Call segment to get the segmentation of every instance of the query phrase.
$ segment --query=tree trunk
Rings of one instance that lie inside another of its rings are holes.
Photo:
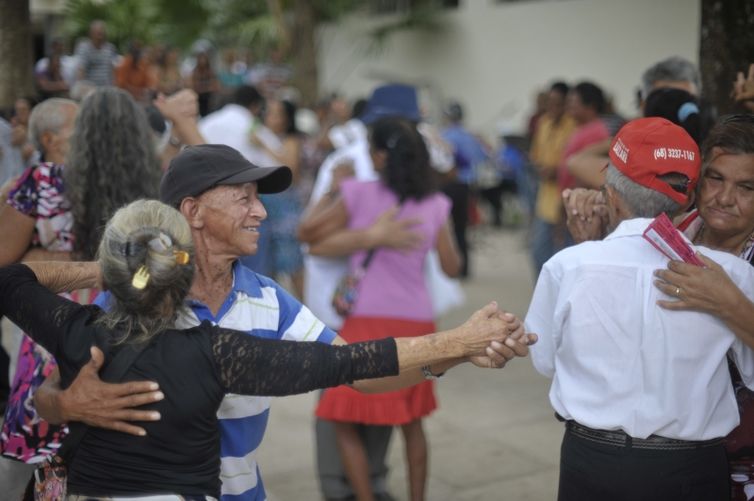
[[[739,71],[747,72],[750,63],[754,63],[754,3],[750,0],[702,0],[700,59],[700,67],[702,78],[702,93],[720,115],[735,111],[735,105],[730,96],[733,83]]]
[[[32,34],[29,4],[29,0],[0,0],[0,109],[6,109],[11,107],[17,97],[34,94],[32,56]]]
[[[317,61],[316,31],[318,20],[315,10],[310,0],[295,0],[293,21],[294,25],[292,30],[293,36],[291,53],[294,71],[293,84],[301,93],[301,106],[310,107],[314,105],[319,97]]]

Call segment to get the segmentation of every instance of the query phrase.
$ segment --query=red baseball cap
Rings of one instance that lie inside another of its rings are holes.
[[[623,174],[638,184],[664,194],[680,204],[685,204],[695,187],[700,175],[701,159],[699,149],[696,143],[684,129],[663,118],[649,117],[630,121],[619,130],[610,146],[609,155],[612,164]],[[681,191],[657,177],[672,173],[678,173],[688,177],[688,182]]]

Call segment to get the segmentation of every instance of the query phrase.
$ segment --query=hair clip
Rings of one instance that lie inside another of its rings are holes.
[[[185,265],[189,263],[190,257],[188,252],[181,250],[174,250],[173,252],[176,263],[180,265]]]
[[[159,232],[158,236],[153,238],[148,242],[148,246],[153,250],[159,252],[165,252],[168,248],[172,246],[172,240],[169,236],[162,232]]]
[[[684,122],[688,117],[695,114],[699,114],[700,111],[697,105],[693,102],[689,101],[680,106],[677,112],[677,116],[680,122]]]
[[[149,280],[150,275],[145,265],[141,265],[134,275],[132,279],[132,286],[135,288],[140,290],[145,288]]]

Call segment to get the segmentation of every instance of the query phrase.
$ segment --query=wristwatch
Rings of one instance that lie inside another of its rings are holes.
[[[426,366],[422,366],[421,370],[423,375],[426,380],[435,380],[439,378],[444,375],[444,372],[440,373],[436,375],[431,371],[431,366],[429,365],[424,365]]]

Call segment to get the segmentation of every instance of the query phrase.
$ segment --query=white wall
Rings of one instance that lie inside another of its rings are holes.
[[[629,118],[635,116],[634,97],[642,71],[656,61],[677,54],[698,63],[701,0],[543,0],[501,5],[492,0],[461,0],[461,6],[442,15],[445,27],[436,33],[406,32],[395,34],[380,52],[370,51],[367,30],[383,19],[377,16],[354,16],[322,30],[319,51],[320,84],[322,91],[339,91],[350,97],[366,97],[376,85],[390,81],[412,83],[422,87],[422,100],[434,116],[439,103],[448,98],[457,98],[465,105],[468,125],[492,138],[501,123],[521,130],[532,108],[535,91],[558,77],[573,84],[582,79],[591,79],[613,96],[617,110]]]

